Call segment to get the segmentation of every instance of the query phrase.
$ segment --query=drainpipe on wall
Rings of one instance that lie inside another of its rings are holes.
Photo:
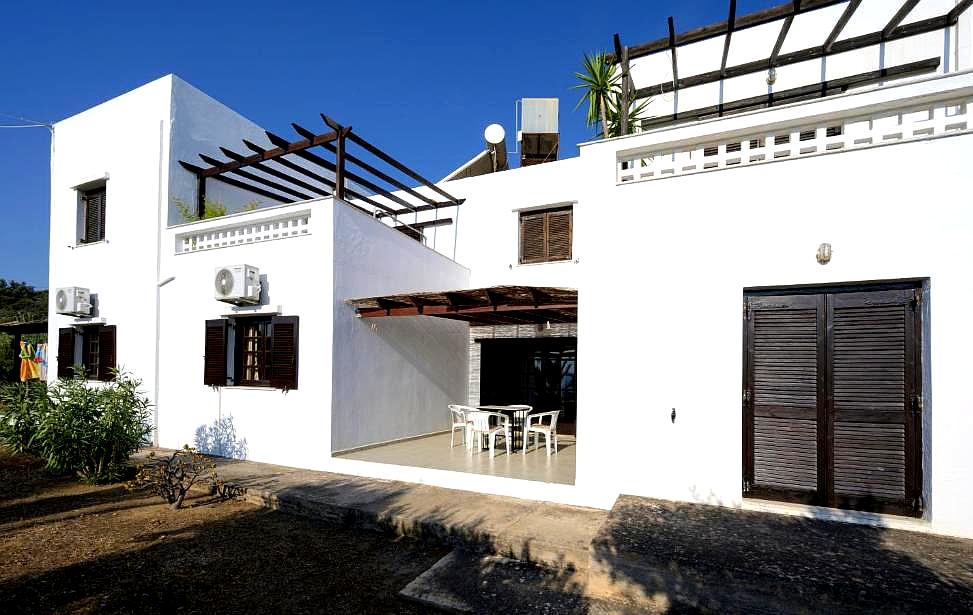
[[[160,120],[159,145],[159,168],[157,192],[158,205],[157,220],[157,247],[156,270],[155,325],[154,366],[153,423],[153,443],[155,447],[159,447],[159,428],[160,354],[161,326],[161,287],[173,280],[169,277],[166,281],[160,281],[161,271],[163,214],[167,212],[163,206],[164,150],[164,120]]]

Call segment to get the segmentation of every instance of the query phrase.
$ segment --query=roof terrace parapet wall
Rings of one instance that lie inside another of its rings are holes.
[[[852,92],[838,96],[650,131],[604,141],[582,144],[582,156],[605,147],[614,148],[617,184],[632,183],[836,153],[913,141],[953,136],[973,132],[973,70]]]

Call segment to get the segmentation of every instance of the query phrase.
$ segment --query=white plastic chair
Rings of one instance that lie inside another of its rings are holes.
[[[496,440],[499,436],[505,439],[507,454],[511,454],[512,442],[512,436],[510,418],[502,413],[477,410],[467,414],[470,422],[473,439],[482,449],[482,437],[487,436],[489,449],[491,459],[494,455]],[[495,425],[490,425],[491,418],[496,418]]]
[[[467,442],[468,421],[467,412],[474,409],[469,407],[456,404],[448,404],[451,421],[451,439],[450,448],[454,447],[454,436],[457,429],[461,430],[461,440],[464,446]]]
[[[551,446],[553,442],[555,455],[558,449],[556,427],[558,416],[560,411],[549,411],[540,413],[527,415],[524,430],[524,439],[523,454],[526,455],[530,434],[534,435],[534,448],[538,448],[540,435],[544,435],[546,444],[547,455],[551,455]],[[544,423],[544,419],[550,416],[550,423]]]

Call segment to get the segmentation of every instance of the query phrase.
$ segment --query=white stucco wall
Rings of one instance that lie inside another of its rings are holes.
[[[936,72],[940,74],[973,68],[968,38],[973,12],[967,10],[957,26],[817,59],[778,67],[776,82],[768,87],[766,71],[741,76],[654,97],[649,102],[643,117],[662,116],[786,90],[936,57],[943,59]],[[848,4],[840,4],[800,14],[794,18],[780,51],[782,55],[819,46],[824,42]],[[733,32],[727,62],[727,68],[768,58],[780,33],[783,19],[770,23]],[[725,38],[721,36],[678,47],[676,51],[679,77],[684,78],[720,69]],[[885,0],[864,0],[838,37],[838,41],[881,31],[902,4]],[[673,81],[671,52],[667,49],[630,61],[631,74],[637,89]],[[922,0],[903,21],[903,25],[947,14],[955,5],[957,0]]]
[[[168,164],[169,180],[169,190],[167,224],[178,224],[183,222],[174,200],[179,199],[195,213],[196,201],[196,180],[194,175],[179,164],[180,160],[205,168],[210,166],[199,158],[199,154],[206,154],[220,160],[228,160],[218,148],[226,147],[245,156],[254,153],[246,148],[242,140],[246,139],[268,149],[272,148],[262,128],[181,79],[173,76],[171,157]],[[276,201],[238,189],[210,178],[206,184],[207,199],[224,204],[230,214],[239,210],[246,204],[256,202],[262,207],[281,205]]]
[[[741,123],[773,122],[788,113],[812,114],[821,102],[798,109],[773,111],[584,146],[581,155],[589,179],[576,212],[576,240],[585,255],[580,266],[579,358],[585,368],[578,384],[578,489],[593,489],[609,480],[622,492],[672,499],[738,505],[741,501],[742,294],[745,287],[929,277],[930,281],[928,347],[926,486],[929,494],[927,517],[935,529],[973,535],[973,495],[969,488],[973,467],[973,396],[969,393],[967,349],[973,342],[969,308],[973,295],[968,266],[973,260],[970,162],[973,136],[965,135],[615,186],[615,152],[670,140],[675,134],[719,141],[719,132]],[[818,244],[831,242],[835,257],[823,267],[814,260]],[[910,102],[919,90],[906,87],[899,94]]]
[[[232,417],[238,439],[246,439],[248,459],[311,468],[322,468],[329,457],[331,369],[330,342],[332,218],[329,199],[174,227],[166,232],[163,277],[175,279],[161,288],[162,323],[159,340],[160,354],[159,441],[162,446],[175,447],[193,443],[196,429],[228,416]],[[245,263],[259,268],[263,282],[261,311],[299,317],[299,388],[285,393],[276,389],[253,387],[232,387],[212,388],[203,384],[203,369],[205,321],[236,313],[234,306],[215,300],[213,283],[215,268]],[[245,221],[254,222],[304,210],[310,221],[309,235],[202,251],[175,254],[175,236],[185,232],[218,229]]]
[[[72,286],[87,287],[97,298],[97,318],[117,327],[117,364],[143,381],[143,388],[151,394],[154,389],[155,348],[153,344],[156,312],[155,300],[158,227],[165,201],[169,135],[169,114],[172,80],[168,75],[55,124],[52,157],[50,246],[49,369],[52,381],[57,373],[57,330],[75,323],[74,317],[55,314],[56,288]],[[107,177],[106,196],[105,242],[78,246],[78,186]]]
[[[465,199],[458,214],[456,236],[456,260],[471,270],[471,287],[502,285],[575,286],[577,265],[584,256],[582,246],[576,242],[572,261],[519,265],[519,217],[522,210],[574,204],[577,200],[581,187],[587,178],[579,158],[570,158],[565,160],[509,170],[504,172],[448,182],[443,186],[452,194]],[[444,227],[441,238],[434,244],[437,249],[452,257],[454,228]]]
[[[464,288],[469,284],[469,271],[435,251],[348,206],[337,204],[334,209],[334,317],[332,427],[331,449],[336,451],[448,429],[447,403],[466,403],[468,384],[468,327],[465,323],[427,317],[409,317],[358,319],[347,300],[357,298],[411,291],[436,291]]]

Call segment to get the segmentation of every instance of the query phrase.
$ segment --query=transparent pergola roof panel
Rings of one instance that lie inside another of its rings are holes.
[[[727,65],[732,66],[768,58],[773,48],[781,29],[783,20],[768,23],[733,33]]]
[[[819,46],[825,41],[846,8],[846,3],[812,11],[797,15],[794,19],[781,49],[781,53],[783,54]]]

